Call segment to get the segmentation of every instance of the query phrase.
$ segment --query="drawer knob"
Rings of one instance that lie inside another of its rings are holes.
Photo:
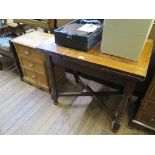
[[[25,55],[27,55],[27,56],[31,54],[29,53],[31,52],[25,51]]]
[[[32,75],[32,79],[35,79],[36,77],[36,75]]]
[[[35,65],[33,64],[32,64],[27,65],[31,68]]]
[[[153,122],[154,120],[154,118],[152,118],[151,117],[150,122]]]

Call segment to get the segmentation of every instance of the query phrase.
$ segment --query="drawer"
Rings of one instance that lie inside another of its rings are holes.
[[[149,98],[153,100],[155,100],[155,84],[154,84],[151,89],[149,94]]]
[[[48,86],[48,84],[47,80],[46,75],[41,74],[37,73],[36,72],[37,76],[37,84],[42,87],[47,86]]]
[[[49,87],[48,84],[46,76],[46,74],[43,74],[37,73],[32,70],[25,68],[23,68],[24,76],[25,81],[30,83],[35,86],[39,88],[44,88],[44,87],[48,88]]]
[[[146,124],[151,126],[154,127],[155,127],[155,116],[149,114],[145,112],[141,112],[141,114],[139,118],[141,122],[147,123]]]
[[[119,73],[108,69],[100,66],[93,63],[89,63],[85,61],[64,56],[61,56],[57,54],[51,54],[52,62],[55,64],[63,66],[65,69],[69,69],[71,70],[73,69],[79,72],[87,75],[88,76],[99,79],[111,82],[113,83],[115,81],[116,84],[122,85],[126,84],[127,79],[128,81],[128,76],[120,78],[121,75]],[[111,78],[112,77],[114,78]]]
[[[25,57],[31,60],[42,63],[44,62],[44,55],[41,53],[36,52],[35,49],[23,46],[19,45],[15,45],[16,48],[19,56],[21,57]]]
[[[100,69],[100,67],[99,66],[92,63],[87,63],[89,62],[78,59],[73,58],[65,56],[61,56],[56,54],[51,54],[52,58],[52,61],[57,64],[58,63],[59,64],[64,63],[76,65],[89,68],[92,69],[98,69],[96,68]]]
[[[34,72],[39,72],[43,74],[45,73],[45,69],[44,66],[45,68],[44,64],[41,64],[30,60],[23,57],[20,57],[20,62],[21,60],[22,67],[27,67],[32,70],[36,71]]]
[[[37,75],[34,71],[24,68],[23,67],[24,79],[26,79],[28,81],[35,83],[37,82]]]
[[[155,115],[155,101],[150,100],[146,100],[142,110],[145,111],[146,111]]]

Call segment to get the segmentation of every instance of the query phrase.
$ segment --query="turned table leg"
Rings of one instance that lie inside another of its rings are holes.
[[[55,71],[55,64],[51,63],[51,67],[50,71],[51,75],[51,96],[54,101],[54,104],[58,104],[58,95],[56,82]]]
[[[117,110],[115,114],[115,116],[112,123],[111,128],[113,132],[117,132],[121,125],[122,119],[124,115],[124,114],[127,109],[128,102],[132,95],[136,84],[136,81],[134,80],[128,80],[126,84],[125,85],[123,92],[123,96],[121,101],[119,105],[118,106]]]
[[[54,104],[58,104],[58,95],[56,82],[55,71],[55,65],[52,61],[51,59],[52,59],[49,55],[45,55],[46,65],[49,69],[50,75],[50,85],[51,93],[51,97],[54,101]]]

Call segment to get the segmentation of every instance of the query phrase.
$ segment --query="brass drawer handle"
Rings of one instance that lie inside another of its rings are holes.
[[[30,54],[31,53],[27,51],[23,52],[25,53],[25,55],[29,56]]]
[[[36,75],[32,75],[32,79],[35,79],[36,77]]]
[[[28,66],[31,68],[33,68],[34,64],[29,64]]]

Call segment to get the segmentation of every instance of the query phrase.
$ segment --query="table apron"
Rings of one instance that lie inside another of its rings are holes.
[[[126,81],[129,80],[139,81],[143,81],[143,79],[138,78],[134,76],[133,76],[118,72],[118,71],[108,69],[92,63],[79,60],[64,56],[60,56],[56,54],[52,54],[51,56],[50,54],[50,59],[52,63],[57,64],[63,66],[63,68],[69,69],[75,71],[80,72],[85,74],[102,80],[107,81],[114,83],[116,83],[120,85],[122,85],[126,84]]]

